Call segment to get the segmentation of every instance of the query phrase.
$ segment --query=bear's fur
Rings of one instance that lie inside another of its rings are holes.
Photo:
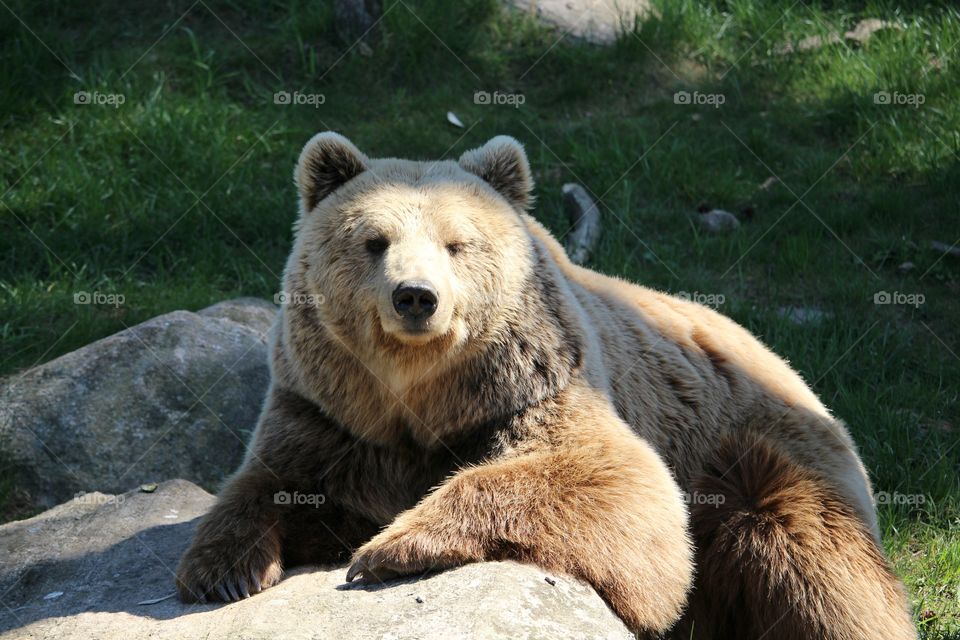
[[[710,309],[575,266],[552,236],[527,213],[533,186],[526,155],[515,140],[500,136],[452,163],[369,158],[339,134],[322,133],[305,145],[295,174],[301,205],[295,244],[283,278],[288,302],[279,315],[272,342],[272,385],[247,458],[203,521],[178,570],[178,592],[184,601],[238,599],[278,582],[284,565],[351,561],[346,580],[379,580],[482,560],[514,559],[575,576],[591,584],[637,634],[707,637],[915,638],[903,591],[881,552],[869,480],[845,426],[832,417],[798,375],[743,328]],[[430,316],[410,315],[397,304],[397,291],[411,283],[429,292]],[[296,505],[275,496],[294,493],[323,495],[323,504]]]

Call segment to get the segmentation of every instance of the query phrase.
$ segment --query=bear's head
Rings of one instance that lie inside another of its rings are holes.
[[[294,175],[301,203],[296,244],[286,270],[286,288],[300,314],[310,314],[329,333],[355,355],[421,364],[460,352],[494,335],[512,314],[523,313],[520,294],[533,268],[532,245],[521,214],[531,203],[532,180],[527,158],[519,142],[501,135],[454,161],[422,162],[394,159],[370,159],[341,135],[327,131],[312,138],[303,149]],[[318,304],[298,305],[305,299]]]

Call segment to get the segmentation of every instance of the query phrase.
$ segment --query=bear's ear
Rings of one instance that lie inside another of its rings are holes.
[[[493,138],[480,148],[466,152],[459,158],[459,165],[465,170],[478,176],[488,183],[513,205],[520,210],[525,210],[532,206],[532,196],[533,182],[527,157],[521,144],[512,137],[502,135]]]
[[[334,132],[324,132],[316,135],[305,145],[300,155],[294,177],[298,188],[304,213],[308,213],[323,199],[339,187],[368,168],[369,160],[348,139]]]

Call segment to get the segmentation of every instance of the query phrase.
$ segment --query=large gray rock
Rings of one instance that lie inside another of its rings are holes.
[[[376,587],[356,587],[344,584],[345,567],[327,571],[307,567],[296,569],[278,585],[249,599],[227,605],[183,605],[173,597],[146,604],[173,594],[173,572],[199,517],[213,502],[213,497],[187,481],[163,482],[154,493],[131,492],[121,495],[88,494],[31,519],[0,526],[0,616],[0,634],[5,638],[191,639],[243,638],[247,640],[283,638],[326,639],[407,638],[630,638],[629,632],[592,589],[565,576],[548,576],[536,567],[507,563],[471,565],[422,579],[399,580]]]
[[[244,299],[224,302],[197,313],[178,311],[160,316],[0,382],[0,454],[13,468],[14,492],[28,506],[47,508],[84,491],[122,492],[141,483],[178,475],[213,488],[240,463],[269,383],[266,340],[277,309],[264,300]]]
[[[620,34],[632,31],[637,20],[642,20],[652,14],[654,10],[649,0],[509,0],[508,4],[534,16],[547,25],[560,31],[563,37],[570,36],[599,44],[609,44],[615,41]]]

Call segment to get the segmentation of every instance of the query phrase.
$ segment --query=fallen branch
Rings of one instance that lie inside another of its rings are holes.
[[[583,264],[588,260],[598,241],[601,233],[601,223],[599,209],[583,187],[575,183],[566,183],[562,188],[564,207],[574,230],[566,238],[566,249],[569,257],[575,264]]]

